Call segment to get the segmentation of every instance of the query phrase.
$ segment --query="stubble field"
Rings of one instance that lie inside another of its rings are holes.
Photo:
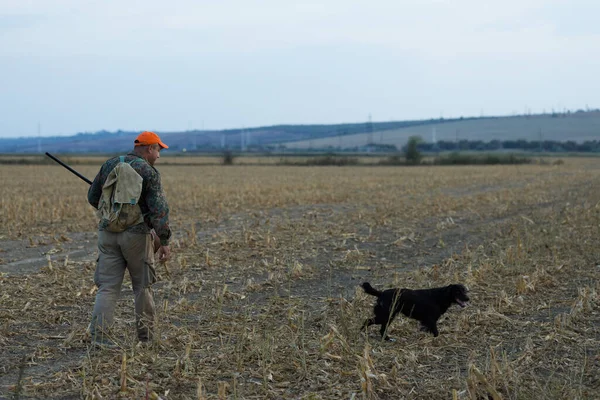
[[[154,287],[157,310],[157,338],[151,347],[140,347],[135,340],[133,297],[128,277],[119,300],[113,337],[120,348],[103,350],[91,348],[86,331],[94,300],[95,214],[86,201],[87,185],[59,166],[0,166],[0,398],[41,399],[462,399],[593,399],[600,392],[600,231],[600,165],[596,159],[566,159],[563,165],[471,167],[405,167],[159,166],[171,209],[173,258],[165,265],[156,265],[160,280]],[[427,288],[462,282],[470,288],[471,305],[464,309],[453,307],[441,318],[439,338],[418,331],[418,322],[399,317],[388,330],[397,342],[382,342],[375,327],[366,334],[359,327],[371,313],[374,298],[364,294],[358,285],[365,280],[380,288],[400,287]],[[100,166],[82,165],[76,168],[91,180]]]

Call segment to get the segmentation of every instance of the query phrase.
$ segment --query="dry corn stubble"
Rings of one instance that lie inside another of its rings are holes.
[[[131,289],[127,280],[118,306],[114,334],[119,350],[97,350],[87,347],[85,332],[95,293],[92,279],[93,261],[65,257],[59,245],[48,265],[35,275],[0,275],[0,394],[4,396],[108,398],[332,398],[592,398],[598,386],[597,370],[600,345],[598,298],[598,172],[593,164],[571,159],[562,167],[530,166],[512,167],[462,168],[278,168],[160,167],[172,209],[176,256],[166,270],[159,267],[160,282],[155,285],[159,340],[150,348],[135,344]],[[59,169],[1,166],[25,183],[27,197],[20,197],[9,181],[1,196],[4,240],[52,237],[93,228],[96,220],[85,203],[85,186]],[[358,330],[371,311],[372,298],[356,288],[364,278],[379,286],[430,287],[464,281],[471,289],[472,305],[464,310],[451,309],[441,320],[438,339],[418,332],[416,322],[400,317],[388,328],[397,343],[381,343],[376,332],[362,333]],[[69,188],[65,191],[42,184],[53,177]],[[83,173],[92,177],[96,167],[81,167]]]

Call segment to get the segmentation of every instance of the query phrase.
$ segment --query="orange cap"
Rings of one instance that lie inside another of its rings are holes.
[[[169,147],[165,144],[164,144],[156,133],[149,131],[144,131],[138,135],[134,142],[136,146],[148,145],[159,144],[161,148],[167,149]]]

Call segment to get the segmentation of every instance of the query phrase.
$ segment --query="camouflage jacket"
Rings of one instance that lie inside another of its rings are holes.
[[[143,233],[149,233],[152,227],[160,239],[162,245],[168,245],[171,235],[171,231],[169,227],[169,208],[162,188],[160,174],[156,169],[143,159],[132,153],[128,153],[125,158],[126,163],[138,158],[131,165],[140,175],[143,179],[142,193],[138,202],[144,216],[144,222],[126,229],[130,232]],[[98,209],[100,199],[102,195],[102,188],[109,174],[119,161],[118,156],[108,160],[104,163],[89,189],[88,194],[88,201],[94,208]],[[99,223],[99,230],[104,230],[108,223],[106,219],[101,219]]]

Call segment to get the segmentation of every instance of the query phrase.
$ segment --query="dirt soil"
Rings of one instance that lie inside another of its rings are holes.
[[[359,208],[352,204],[325,204],[277,208],[227,216],[218,222],[198,224],[192,238],[189,232],[176,232],[173,246],[175,263],[186,266],[191,290],[179,292],[180,301],[199,302],[214,297],[217,290],[225,285],[232,296],[257,308],[272,306],[275,298],[296,299],[302,302],[307,316],[318,314],[333,297],[351,302],[355,299],[358,285],[366,280],[385,286],[409,286],[415,282],[398,282],[398,276],[425,268],[430,269],[461,257],[462,253],[484,248],[492,252],[497,241],[516,240],[515,225],[535,224],[541,231],[545,229],[543,215],[561,215],[567,205],[587,207],[600,199],[588,189],[595,181],[585,183],[557,189],[547,200],[533,204],[515,204],[508,201],[504,209],[467,208],[449,214],[408,218],[404,224],[373,223],[369,213],[377,214],[380,210]],[[13,336],[0,336],[0,399],[17,398],[36,398],[25,393],[15,397],[17,383],[23,381],[30,386],[51,382],[65,371],[70,371],[72,379],[77,380],[82,361],[89,357],[90,348],[82,340],[79,345],[64,346],[65,340],[81,334],[81,329],[74,333],[75,323],[81,325],[90,314],[93,301],[93,289],[89,284],[96,258],[96,232],[81,232],[62,235],[0,241],[0,278],[22,286],[42,272],[49,285],[61,280],[61,266],[74,265],[86,277],[79,290],[90,291],[80,304],[62,306],[59,298],[49,305],[48,320],[16,321],[0,307],[0,321]],[[155,285],[157,307],[173,299],[172,278],[181,284],[182,274],[159,266],[160,281]],[[455,199],[515,188],[508,183],[504,186],[471,187],[445,193]],[[267,243],[279,233],[290,242],[290,253],[273,255],[256,243]],[[271,269],[270,265],[287,264],[291,259],[301,279],[287,279]],[[541,310],[535,318],[548,321],[569,308],[557,305]],[[365,224],[349,225],[344,222],[347,215],[365,214]],[[126,310],[130,305],[131,289],[125,285],[120,303]],[[204,316],[188,316],[174,324],[202,323]],[[48,398],[77,399],[82,395],[73,391]],[[589,362],[600,364],[596,348],[590,348]],[[26,314],[36,299],[23,299],[22,312]],[[316,317],[305,322],[320,326],[328,323]],[[236,306],[224,304],[223,313],[234,312]],[[582,276],[580,284],[591,282]],[[289,233],[300,227],[302,232]],[[131,323],[130,316],[122,318]]]

